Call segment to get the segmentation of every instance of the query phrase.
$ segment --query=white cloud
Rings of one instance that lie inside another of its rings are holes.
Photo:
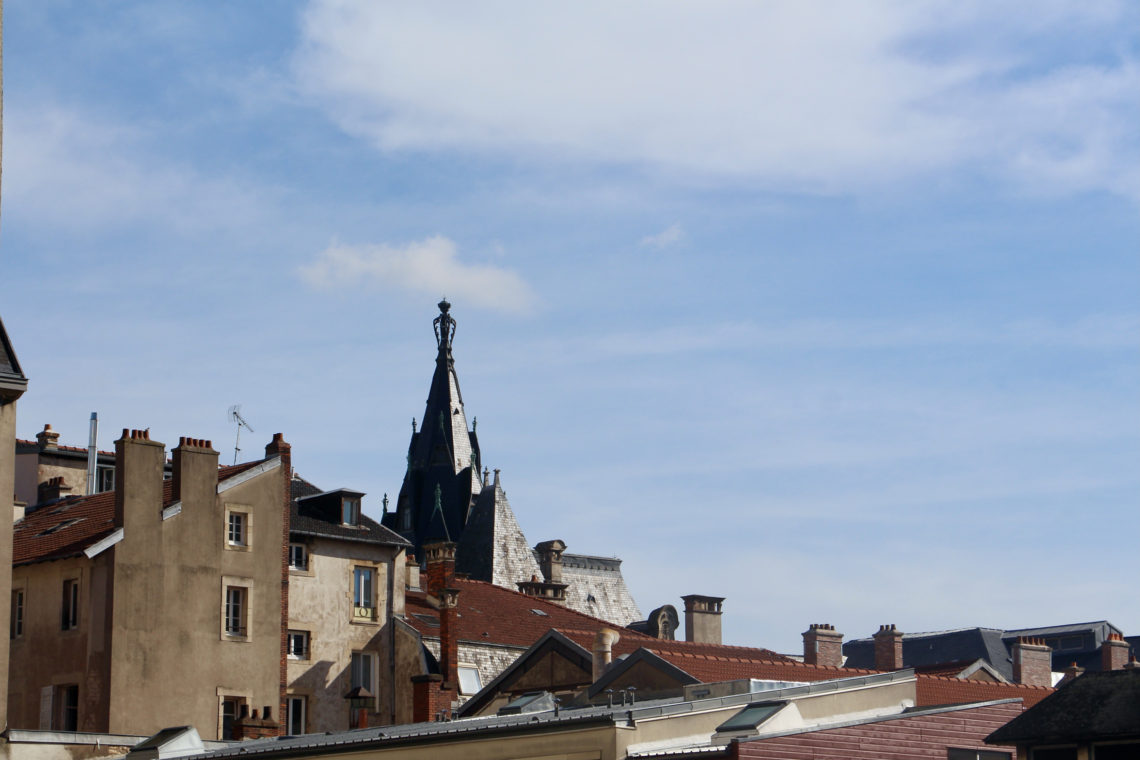
[[[273,212],[269,198],[274,190],[232,177],[206,174],[191,166],[177,162],[151,146],[162,136],[143,126],[118,122],[88,111],[50,103],[7,109],[4,127],[4,201],[6,213],[57,228],[70,229],[88,235],[94,231],[148,225],[174,230],[181,234],[199,233],[204,229],[263,229]]]
[[[1134,128],[1140,75],[1124,44],[1111,62],[1077,66],[1046,56],[1066,47],[1037,45],[1038,37],[1082,29],[1088,38],[1129,24],[1128,11],[1112,6],[1098,14],[1085,14],[1072,4],[1052,3],[1026,27],[1022,12],[1010,13],[984,3],[951,4],[748,2],[617,4],[604,2],[450,5],[442,11],[430,4],[397,5],[314,0],[303,19],[304,42],[294,61],[299,83],[344,128],[387,150],[468,150],[516,154],[523,150],[555,158],[644,165],[688,175],[738,178],[782,190],[849,191],[966,167],[1011,177],[1039,189],[1106,189],[1140,198],[1140,149]],[[1096,52],[1112,54],[1113,43],[1101,43]]]
[[[639,245],[661,249],[677,244],[684,238],[684,233],[682,227],[675,223],[658,233],[646,236],[639,241]]]
[[[465,263],[458,259],[455,242],[443,236],[434,236],[420,241],[414,241],[401,246],[382,244],[352,246],[333,244],[320,253],[315,262],[300,269],[301,277],[312,286],[324,288],[362,285],[381,289],[410,291],[414,293],[459,298],[472,305],[503,312],[527,312],[533,307],[536,298],[528,284],[514,271],[495,266]]]

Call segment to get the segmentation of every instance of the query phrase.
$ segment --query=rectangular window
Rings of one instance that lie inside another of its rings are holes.
[[[115,483],[114,482],[115,470],[113,466],[97,466],[96,475],[96,492],[99,493],[114,490]]]
[[[53,722],[53,729],[65,731],[78,731],[78,685],[61,685],[55,687],[55,695],[53,700],[56,710]]]
[[[287,720],[286,733],[289,735],[300,735],[305,733],[306,711],[306,698],[302,696],[289,696],[287,699]]]
[[[354,571],[354,599],[355,617],[372,619],[374,615],[373,588],[373,568],[357,567]]]
[[[12,592],[10,631],[10,635],[13,639],[21,637],[23,633],[24,619],[24,589],[17,589]]]
[[[225,633],[233,636],[246,636],[245,618],[246,612],[246,588],[230,586],[226,590],[225,613]]]
[[[235,546],[243,546],[247,545],[246,529],[246,518],[245,514],[238,512],[230,512],[228,516],[228,531],[227,540],[230,545]]]
[[[476,667],[469,665],[464,665],[460,664],[458,667],[459,687],[460,694],[466,696],[473,695],[479,692],[482,688],[480,673]]]
[[[287,654],[290,659],[309,659],[309,643],[310,635],[308,631],[290,630],[287,635]]]
[[[76,578],[63,581],[63,592],[61,616],[61,629],[66,631],[78,628],[79,612],[79,582]]]
[[[307,571],[308,559],[307,547],[303,544],[293,543],[289,545],[289,569]]]
[[[224,740],[233,740],[233,726],[239,715],[240,707],[244,702],[244,698],[238,697],[223,697],[221,707],[221,722],[219,739]]]
[[[374,679],[375,658],[373,654],[364,652],[353,652],[351,658],[351,689],[359,687],[366,689],[375,696]]]
[[[354,526],[359,523],[359,516],[360,502],[358,498],[342,497],[342,524]]]

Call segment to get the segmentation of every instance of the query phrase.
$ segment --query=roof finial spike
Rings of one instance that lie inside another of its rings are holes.
[[[387,493],[384,492],[382,502],[383,513],[385,516],[388,512],[389,499]]]
[[[417,422],[415,417],[413,417],[412,422],[412,426],[413,434],[416,433],[417,429]]]

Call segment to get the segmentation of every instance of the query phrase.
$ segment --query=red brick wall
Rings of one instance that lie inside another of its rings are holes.
[[[445,711],[450,714],[452,702],[455,701],[457,693],[453,687],[449,688],[442,680],[439,675],[413,676],[413,722],[433,722],[441,711]]]
[[[995,750],[1000,748],[984,745],[984,737],[1021,713],[1021,705],[1009,703],[922,716],[918,716],[787,736],[736,742],[729,746],[730,757],[754,760],[922,760],[945,760],[948,747]]]

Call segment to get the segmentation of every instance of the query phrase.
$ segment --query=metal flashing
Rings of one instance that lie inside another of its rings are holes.
[[[182,504],[181,500],[174,502],[162,510],[162,520],[164,521],[173,517],[181,513],[182,509]]]
[[[219,482],[216,492],[220,494],[246,482],[262,474],[281,467],[281,461],[280,457],[276,456],[236,475]]]
[[[118,528],[110,534],[99,541],[86,548],[83,553],[90,559],[91,559],[122,540],[124,536],[124,528]]]

